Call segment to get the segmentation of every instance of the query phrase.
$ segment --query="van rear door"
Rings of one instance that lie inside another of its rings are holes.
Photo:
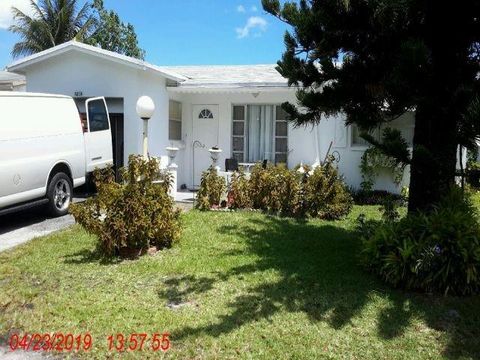
[[[86,164],[87,172],[91,172],[96,168],[103,168],[113,164],[112,139],[109,115],[107,106],[104,98],[102,97],[88,99],[86,102],[86,107],[88,131],[84,133],[86,152]]]

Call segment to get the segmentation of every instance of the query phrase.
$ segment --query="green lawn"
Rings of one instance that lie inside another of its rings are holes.
[[[117,353],[107,351],[107,338],[109,334],[151,333],[169,331],[173,347],[165,354],[165,358],[214,358],[311,359],[320,358],[375,359],[480,358],[480,297],[458,298],[406,293],[389,288],[358,267],[356,257],[360,245],[353,230],[354,221],[360,212],[366,212],[369,217],[379,217],[377,207],[356,207],[348,219],[335,222],[317,221],[299,222],[256,213],[190,212],[183,215],[184,231],[180,242],[172,248],[136,261],[110,262],[101,261],[94,253],[95,239],[76,227],[33,242],[0,255],[0,335],[5,343],[10,332],[38,332],[91,333],[94,339],[94,350],[78,353],[79,357],[104,359]],[[122,354],[129,358],[153,358],[160,355],[149,350]]]

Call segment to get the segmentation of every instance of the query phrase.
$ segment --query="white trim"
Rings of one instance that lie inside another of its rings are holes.
[[[167,87],[167,91],[173,93],[205,94],[230,93],[261,93],[266,92],[270,93],[287,92],[295,92],[298,88],[285,86],[279,87],[258,86],[254,86],[250,84],[250,85],[237,86],[233,85],[230,86],[218,87],[207,85],[201,87],[193,86],[187,86]]]

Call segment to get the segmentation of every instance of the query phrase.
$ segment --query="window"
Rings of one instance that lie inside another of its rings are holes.
[[[368,146],[369,144],[367,141],[360,136],[361,132],[357,125],[356,124],[352,124],[351,127],[351,140],[352,138],[351,145],[354,146]],[[376,135],[374,134],[373,134],[374,136]]]
[[[413,143],[414,123],[414,119],[412,115],[408,113],[389,123],[384,124],[375,130],[371,131],[371,135],[376,139],[380,141],[383,133],[383,129],[389,127],[387,128],[398,129],[401,133],[402,137],[406,140],[407,144],[411,145]],[[352,123],[351,128],[351,145],[354,146],[362,146],[362,147],[371,145],[367,141],[360,137],[360,131],[356,125]]]
[[[88,107],[89,129],[90,132],[94,132],[108,130],[109,128],[108,116],[106,110],[104,101],[100,99],[96,100],[92,100],[88,102]]]
[[[276,106],[275,129],[275,163],[287,163],[288,153],[288,115],[280,106]]]
[[[181,103],[170,99],[169,104],[169,140],[182,140],[182,107]]]
[[[266,105],[234,105],[232,111],[232,157],[241,162],[256,162],[266,160],[277,163],[287,163],[288,147],[288,130],[287,115],[280,106]]]
[[[213,115],[211,111],[208,109],[203,109],[199,114],[198,118],[199,117],[201,119],[213,119]]]

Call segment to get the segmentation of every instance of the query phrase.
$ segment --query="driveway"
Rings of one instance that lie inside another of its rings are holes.
[[[63,229],[75,223],[73,217],[69,215],[57,218],[50,218],[46,215],[44,210],[40,207],[3,216],[0,216],[0,252],[24,243],[34,238],[44,236],[56,231]],[[82,201],[84,198],[75,197],[74,202]]]

